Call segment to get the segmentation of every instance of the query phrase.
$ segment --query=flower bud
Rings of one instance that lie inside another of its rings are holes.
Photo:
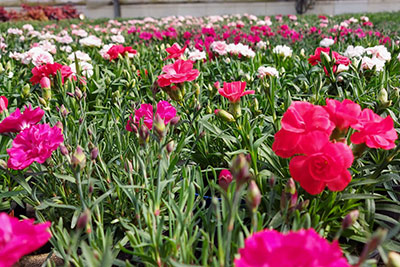
[[[220,173],[218,179],[218,183],[220,187],[227,191],[228,188],[230,183],[232,182],[232,176],[231,172],[227,169],[222,169]]]
[[[280,207],[281,205],[281,210],[285,210],[287,208],[290,210],[292,210],[297,206],[298,194],[296,190],[296,188],[294,180],[291,178],[290,178],[285,186],[284,190],[282,191],[281,198]]]
[[[378,101],[382,104],[384,104],[388,102],[388,95],[387,91],[383,88],[382,88],[379,93],[378,96]]]
[[[226,111],[221,109],[218,109],[214,110],[215,115],[224,121],[229,122],[233,122],[235,121],[235,117],[234,119],[233,115]]]
[[[75,96],[78,100],[82,99],[83,95],[82,91],[77,87],[76,86],[74,94]]]
[[[88,209],[86,209],[79,217],[77,221],[77,223],[76,228],[80,230],[85,229],[90,219],[91,215],[90,210]]]
[[[62,144],[59,146],[61,154],[65,156],[69,154],[69,152],[67,148],[66,148],[64,144]]]
[[[59,109],[59,110],[61,114],[64,118],[69,114],[69,111],[65,108],[66,107],[62,104]]]
[[[40,104],[44,105],[42,106],[47,106],[47,103],[45,99],[41,97],[38,97]]]
[[[296,192],[296,188],[295,183],[293,179],[294,178],[290,178],[287,183],[285,187],[285,192],[287,193],[291,193],[289,194],[294,195]]]
[[[194,84],[195,90],[195,96],[198,97],[199,96],[201,91],[200,92],[200,87],[198,83],[196,83]]]
[[[238,183],[238,188],[243,184],[247,182],[251,177],[249,169],[249,164],[244,154],[240,154],[235,157],[235,158],[232,163],[231,170],[232,175],[234,179],[236,179],[237,185]]]
[[[149,138],[149,131],[147,127],[148,126],[142,125],[141,126],[139,130],[139,141],[141,145],[143,145],[148,142]]]
[[[72,156],[71,161],[73,167],[75,168],[79,166],[81,170],[82,169],[85,167],[86,163],[86,157],[81,147],[78,145],[75,151]]]
[[[0,96],[0,115],[3,111],[7,110],[8,104],[8,99],[4,96]]]
[[[174,142],[173,140],[169,142],[166,146],[167,153],[169,154],[174,150],[175,146]]]
[[[166,132],[166,127],[164,121],[158,113],[157,113],[153,122],[153,127],[156,132],[160,138],[160,139],[164,137]]]
[[[99,152],[97,147],[94,147],[91,151],[91,158],[92,160],[96,160],[98,156],[98,154]]]
[[[180,116],[176,116],[170,120],[170,124],[174,126],[178,124],[180,120],[181,117]]]
[[[127,160],[125,164],[125,171],[131,174],[133,173],[133,166],[131,161],[129,160]]]
[[[40,81],[40,84],[42,89],[46,89],[51,88],[51,80],[47,77],[42,77]]]
[[[357,220],[359,216],[359,212],[358,210],[354,210],[350,212],[345,216],[345,217],[342,222],[342,228],[343,230],[348,228],[352,226]]]
[[[251,209],[254,211],[257,209],[261,201],[261,194],[259,189],[255,181],[253,180],[251,180],[249,184],[247,197],[248,203]]]
[[[217,81],[214,83],[214,87],[218,90],[220,89],[220,83],[221,82]]]
[[[4,68],[2,64],[0,62],[0,75],[3,71],[4,73]]]
[[[29,84],[25,84],[22,89],[22,96],[24,97],[28,97],[30,94],[30,86]]]
[[[400,255],[398,253],[391,251],[388,254],[388,260],[387,267],[400,267]]]
[[[0,168],[7,169],[8,165],[7,167],[7,162],[1,159],[0,160]]]

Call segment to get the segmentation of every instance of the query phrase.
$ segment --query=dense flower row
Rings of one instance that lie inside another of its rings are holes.
[[[0,158],[8,159],[0,167],[10,182],[0,190],[12,191],[13,176],[32,180],[33,196],[27,203],[38,206],[42,216],[56,220],[63,216],[68,227],[88,230],[80,249],[56,239],[61,254],[73,265],[86,249],[84,241],[106,243],[101,229],[129,239],[112,246],[125,251],[133,247],[134,262],[142,260],[149,265],[167,266],[178,259],[198,265],[197,254],[206,242],[218,244],[218,257],[213,248],[203,255],[202,264],[249,266],[351,266],[339,247],[338,236],[356,220],[349,215],[340,229],[329,221],[337,221],[355,207],[365,210],[364,202],[346,202],[336,199],[330,191],[368,194],[361,188],[348,190],[351,179],[364,180],[360,173],[372,173],[375,179],[383,171],[393,174],[396,166],[388,166],[396,155],[398,92],[399,44],[375,28],[366,16],[339,21],[321,15],[312,26],[293,15],[261,18],[249,15],[237,16],[186,17],[117,21],[113,20],[97,25],[73,24],[64,29],[52,24],[40,29],[29,24],[7,30],[7,36],[0,36],[0,79],[6,89],[0,96],[0,139],[5,146]],[[0,254],[0,266],[11,266],[22,256],[40,247],[50,239],[49,222],[33,226],[32,221],[22,220],[0,213]],[[321,220],[318,213],[325,209],[325,202],[334,202],[344,208],[334,220],[324,213]],[[194,234],[194,240],[187,244],[178,233],[189,228],[201,228],[201,235]],[[357,235],[363,234],[377,226],[365,221],[357,225]],[[14,183],[23,194],[18,204],[30,197],[25,186]],[[250,215],[242,210],[242,195],[245,189]],[[74,210],[72,219],[57,210],[62,208]],[[66,236],[63,226],[51,230]],[[185,254],[179,250],[193,246],[193,251]],[[309,194],[296,190],[296,182]],[[95,252],[93,262],[103,255]],[[360,255],[359,263],[365,262],[365,255]],[[47,184],[56,192],[46,192]],[[82,233],[78,231],[73,236],[78,239]],[[20,95],[10,85],[16,86]],[[93,233],[90,227],[98,227]]]

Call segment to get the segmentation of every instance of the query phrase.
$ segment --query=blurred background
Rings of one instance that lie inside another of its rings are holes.
[[[307,13],[314,14],[323,14],[334,15],[346,13],[365,12],[400,11],[400,0],[276,0],[262,1],[254,0],[250,1],[236,0],[199,0],[195,1],[191,0],[0,0],[0,7],[4,7],[5,10],[20,10],[22,4],[33,5],[42,5],[61,6],[67,4],[71,4],[77,9],[79,13],[83,13],[87,18],[140,17],[163,17],[173,15],[177,16],[184,15],[198,16],[247,13],[256,15],[295,14]]]

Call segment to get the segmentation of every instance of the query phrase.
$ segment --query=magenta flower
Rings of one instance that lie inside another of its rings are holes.
[[[380,148],[384,149],[389,150],[395,147],[395,141],[398,137],[397,133],[394,127],[393,119],[389,116],[383,118],[376,114],[372,110],[365,108],[361,113],[358,124],[351,127],[359,131],[351,135],[351,140],[354,144],[358,144],[365,143],[368,147],[373,148]]]
[[[42,118],[45,112],[39,107],[33,110],[29,104],[29,107],[25,107],[24,111],[21,115],[20,109],[18,108],[0,123],[0,133],[16,132],[20,132],[20,131],[33,125],[38,123]]]
[[[193,68],[193,62],[189,60],[185,61],[180,59],[171,64],[164,66],[162,70],[165,73],[160,75],[159,74],[157,82],[160,87],[165,87],[171,85],[172,83],[177,84],[182,83],[188,81],[192,81],[196,79],[199,75],[199,70]]]
[[[25,129],[16,136],[12,143],[12,148],[6,150],[10,157],[8,161],[8,167],[15,170],[21,170],[26,168],[34,162],[43,163],[50,157],[53,151],[57,149],[64,140],[61,129],[55,126],[51,127],[47,124],[38,124]]]
[[[245,246],[239,250],[240,257],[235,260],[235,267],[274,267],[278,266],[285,267],[351,267],[344,257],[337,241],[330,243],[325,239],[319,236],[314,229],[303,229],[296,232],[292,231],[285,234],[280,233],[274,230],[264,230],[256,233],[249,237],[245,241]]]
[[[153,113],[153,106],[150,104],[141,104],[140,108],[135,111],[134,119],[132,121],[132,114],[129,118],[126,127],[126,131],[133,131],[132,123],[139,125],[142,118],[144,123],[148,129],[152,129],[154,116],[156,115],[158,114],[165,124],[166,126],[176,115],[177,111],[169,102],[165,101],[159,101],[157,105],[157,109],[155,115]]]
[[[237,81],[235,82],[228,83],[224,82],[223,87],[218,89],[219,93],[223,96],[227,98],[231,103],[235,103],[239,102],[241,97],[245,95],[254,94],[255,92],[256,91],[252,90],[245,91],[246,83],[246,82]]]
[[[175,108],[167,101],[160,101],[159,103],[158,101],[157,107],[156,114],[159,114],[162,120],[163,119],[165,124],[166,125],[175,117],[177,112]]]
[[[140,108],[135,111],[135,115],[134,122],[139,125],[142,118],[145,125],[150,129],[152,129],[153,119],[153,106],[150,104],[141,104]]]
[[[222,169],[220,173],[218,179],[218,183],[221,187],[222,188],[226,191],[228,188],[230,183],[232,182],[233,178],[232,174],[231,173],[228,169]]]
[[[5,213],[0,213],[0,267],[11,267],[23,256],[32,252],[38,249],[42,246],[47,243],[51,236],[50,232],[48,230],[51,224],[50,222],[33,225],[34,221],[30,219],[19,221],[17,218],[9,216]]]

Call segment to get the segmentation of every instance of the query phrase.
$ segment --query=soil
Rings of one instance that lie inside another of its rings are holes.
[[[42,265],[46,260],[48,256],[48,253],[44,254],[43,254],[28,256],[23,257],[19,262],[19,263],[14,265],[13,267],[41,267]],[[64,261],[53,254],[50,258],[50,261],[54,262],[56,266],[62,266]]]

